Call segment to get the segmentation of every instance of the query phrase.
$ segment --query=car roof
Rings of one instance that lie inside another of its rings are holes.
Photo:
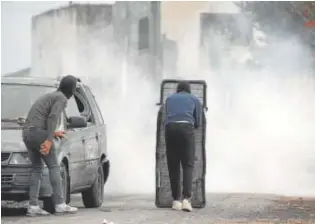
[[[57,88],[59,85],[60,80],[62,77],[55,78],[43,77],[3,77],[2,75],[1,80],[1,84],[10,84],[29,85],[40,86],[53,87]],[[82,85],[80,80],[78,80],[78,85]]]

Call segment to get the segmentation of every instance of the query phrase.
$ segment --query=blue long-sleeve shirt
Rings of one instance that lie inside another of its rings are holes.
[[[189,93],[185,92],[181,92],[173,94],[166,99],[165,108],[166,115],[165,118],[165,125],[178,121],[186,121],[192,124],[196,128],[198,128],[200,124],[201,110],[202,110],[200,101],[197,97]]]

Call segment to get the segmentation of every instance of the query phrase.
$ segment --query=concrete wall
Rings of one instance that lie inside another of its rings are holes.
[[[122,46],[129,46],[124,48],[129,59],[132,64],[137,66],[141,73],[145,76],[150,77],[154,80],[159,80],[161,75],[159,70],[161,63],[160,61],[161,55],[160,24],[159,11],[160,2],[134,1],[129,2],[117,2],[115,5],[115,14],[114,21],[116,32],[120,36],[116,39],[119,39]],[[140,39],[139,26],[139,20],[148,18],[149,25],[148,30],[148,39],[149,43],[148,48],[139,50]]]
[[[84,71],[93,63],[98,74],[103,72],[126,75],[131,64],[136,65],[138,71],[145,76],[160,80],[163,72],[170,76],[177,71],[181,73],[194,74],[200,68],[200,14],[204,12],[227,12],[234,13],[238,12],[232,2],[171,2],[167,1],[159,2],[135,2],[117,2],[113,5],[99,4],[75,4],[46,12],[33,18],[32,41],[32,74],[38,76],[55,76],[70,73],[82,76],[89,76],[88,71]],[[139,40],[139,19],[149,17],[149,49],[138,50]],[[116,68],[111,64],[110,68],[98,65],[103,61],[110,61],[108,54],[121,59],[122,65],[115,63]],[[104,51],[108,51],[106,56],[93,54],[97,44],[101,45]],[[105,42],[116,43],[109,46],[103,46]],[[177,60],[177,68],[168,68],[169,65],[176,64]],[[162,73],[163,60],[164,56],[164,70]],[[93,43],[90,39],[97,40]],[[166,37],[161,40],[162,36]]]
[[[32,75],[37,76],[46,76],[53,77],[66,74],[73,74],[91,79],[95,77],[106,75],[108,82],[101,84],[112,88],[113,83],[124,85],[129,77],[126,77],[131,64],[136,66],[137,71],[151,78],[158,76],[155,56],[159,39],[155,37],[158,29],[154,20],[156,15],[156,11],[152,11],[152,2],[117,2],[113,5],[99,4],[74,4],[61,8],[48,11],[33,18],[32,37]],[[146,17],[149,17],[149,48],[141,51],[138,50],[139,38],[138,32],[139,26],[139,20]]]
[[[163,54],[163,78],[174,78],[177,72],[177,67],[178,53],[178,49],[176,41],[171,40],[165,35],[162,36]]]
[[[177,53],[178,57],[177,64],[177,72],[181,77],[185,76],[190,78],[199,71],[201,62],[200,41],[200,13],[213,12],[238,13],[239,11],[232,2],[212,2],[190,1],[185,2],[167,1],[163,1],[161,4],[161,33],[165,35],[169,39],[175,42],[177,45],[178,52]],[[178,74],[174,74],[175,77]]]
[[[77,51],[76,53],[77,40],[76,31],[77,33],[76,20],[77,14],[75,7],[63,8],[55,10],[51,10],[43,14],[33,17],[32,22],[32,58],[31,60],[32,76],[39,76],[54,77],[65,74],[76,74],[76,69]]]

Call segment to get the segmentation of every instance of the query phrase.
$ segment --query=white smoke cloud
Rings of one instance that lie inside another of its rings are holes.
[[[187,26],[187,33],[179,44],[180,50],[180,55],[178,63],[178,76],[189,79],[205,79],[208,83],[208,100],[209,110],[207,114],[208,127],[207,140],[207,192],[237,192],[270,193],[293,195],[315,195],[314,171],[311,172],[315,159],[314,153],[315,125],[314,81],[301,62],[307,57],[306,51],[298,41],[290,39],[282,40],[272,48],[268,49],[266,56],[269,62],[262,70],[252,70],[242,67],[238,68],[230,67],[228,63],[217,70],[198,72],[197,55],[188,52],[196,52],[193,48],[199,45],[194,43],[197,34],[191,33],[191,29]],[[108,74],[101,76],[94,72],[98,70],[107,71],[109,64],[119,67],[120,60],[119,56],[114,57],[109,43],[102,43],[91,38],[89,48],[95,59],[88,68],[89,72],[89,81],[95,73],[95,81],[90,85],[95,87],[97,83],[112,83],[111,90],[107,88],[95,89],[105,117],[108,124],[108,136],[110,157],[113,165],[108,185],[105,189],[109,193],[154,193],[155,174],[154,170],[155,138],[157,110],[154,105],[158,93],[152,91],[153,86],[159,84],[150,82],[144,79],[138,67],[131,66],[127,69],[128,79],[128,91],[124,98],[120,96],[121,79]],[[111,95],[112,91],[116,93]]]
[[[107,126],[108,136],[108,148],[109,158],[111,162],[111,170],[108,183],[105,188],[106,193],[152,193],[154,189],[155,178],[154,174],[155,164],[155,130],[157,110],[158,109],[155,105],[158,93],[151,90],[155,88],[154,84],[147,78],[150,74],[142,74],[141,68],[137,67],[131,63],[126,64],[124,53],[124,49],[114,44],[111,27],[109,27],[101,32],[89,30],[83,27],[80,27],[79,47],[78,51],[81,62],[79,66],[78,75],[84,78],[90,87],[91,86],[102,111]],[[123,76],[127,80],[122,80]]]
[[[230,192],[275,193],[293,195],[315,195],[314,169],[315,123],[314,79],[309,75],[312,69],[304,64],[308,57],[305,49],[298,41],[290,39],[279,40],[273,47],[266,50],[264,59],[269,63],[261,70],[253,70],[241,68],[233,68],[227,65],[217,70],[199,71],[197,50],[199,31],[196,25],[186,27],[187,31],[179,46],[178,76],[189,79],[205,79],[208,84],[208,102],[209,110],[207,114],[208,127],[207,134],[207,191],[215,192],[219,191]],[[122,96],[121,72],[123,59],[121,50],[115,46],[110,38],[105,41],[100,33],[92,33],[82,30],[81,44],[79,48],[80,64],[67,59],[68,67],[76,67],[76,71],[92,88],[107,124],[108,136],[108,151],[112,166],[108,184],[105,188],[107,193],[153,193],[155,182],[155,138],[157,111],[156,104],[158,92],[152,91],[160,84],[150,82],[141,71],[139,67],[129,64],[127,70],[127,89]],[[67,30],[61,30],[58,35],[66,35]],[[221,45],[230,45],[224,41]],[[220,55],[223,59],[227,55]]]
[[[314,77],[311,73],[312,69],[307,62],[309,58],[308,50],[297,40],[288,37],[284,39],[280,39],[271,46],[265,49],[265,56],[262,58],[266,64],[262,69],[250,69],[245,66],[233,67],[227,62],[216,70],[212,69],[205,71],[199,69],[199,73],[183,74],[176,74],[189,79],[205,79],[208,84],[208,104],[209,110],[207,114],[208,127],[207,132],[207,191],[214,192],[237,192],[270,193],[293,195],[315,195],[314,167],[315,157],[314,153],[315,133],[315,100]],[[191,27],[187,27],[184,40],[179,42],[182,54],[178,65],[180,71],[189,70],[194,64],[195,58],[191,58],[191,44],[186,44],[195,38],[194,34],[190,34]],[[232,44],[223,38],[219,37],[220,41],[216,42],[219,47],[228,46]],[[217,56],[227,61],[228,54],[221,54]],[[238,59],[243,56],[239,52]]]

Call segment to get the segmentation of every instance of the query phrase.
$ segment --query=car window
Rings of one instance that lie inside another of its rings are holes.
[[[88,124],[95,124],[95,118],[90,106],[90,105],[87,98],[86,97],[85,93],[81,90],[83,89],[78,89],[78,93],[79,93],[75,98],[77,103],[79,107],[79,112],[80,110],[81,116],[82,116],[86,117]]]
[[[29,110],[34,102],[41,96],[47,93],[52,92],[57,89],[53,87],[39,86],[32,85],[12,84],[1,84],[1,105],[6,105],[1,107],[1,119],[7,119],[26,118]]]
[[[96,104],[95,98],[91,91],[90,91],[89,87],[85,86],[84,85],[84,89],[89,100],[89,101],[91,104],[94,110],[95,114],[99,121],[103,124],[104,122],[101,111],[100,110],[97,103]]]
[[[80,116],[80,114],[78,106],[76,102],[75,97],[71,97],[68,101],[67,106],[65,112],[66,110],[66,115],[67,117],[76,116]]]

